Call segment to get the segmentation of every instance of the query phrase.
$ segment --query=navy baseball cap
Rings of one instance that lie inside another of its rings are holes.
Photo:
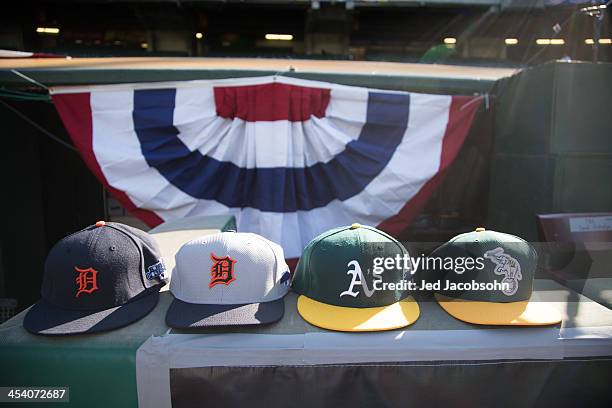
[[[92,225],[61,239],[51,250],[46,260],[41,294],[43,298],[28,310],[23,323],[25,329],[34,334],[58,335],[101,332],[123,327],[140,319],[149,313],[157,304],[160,290],[166,283],[165,268],[158,246],[147,232],[118,223],[100,221]]]

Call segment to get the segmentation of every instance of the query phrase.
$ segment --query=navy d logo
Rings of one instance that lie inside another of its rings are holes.
[[[352,275],[352,277],[349,288],[345,291],[340,294],[340,297],[348,295],[353,297],[357,297],[359,295],[359,291],[355,291],[355,286],[360,285],[363,290],[366,297],[370,298],[374,292],[374,288],[369,288],[365,279],[365,277],[359,264],[356,260],[352,260],[346,265],[349,267],[353,266],[353,269],[349,269],[347,272],[348,275]]]
[[[211,279],[209,285],[209,289],[218,284],[223,284],[228,285],[235,280],[234,273],[234,266],[237,261],[227,256],[223,257],[219,257],[215,256],[215,254],[211,252],[210,256],[213,263],[210,271],[211,275]]]
[[[484,258],[488,259],[495,264],[494,273],[498,275],[505,275],[501,282],[509,287],[502,289],[502,293],[508,296],[514,295],[518,289],[518,284],[522,277],[521,268],[519,262],[514,258],[504,252],[503,248],[498,247],[496,248],[485,252]]]

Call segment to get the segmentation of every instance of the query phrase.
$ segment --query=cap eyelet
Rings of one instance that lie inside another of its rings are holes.
[[[113,245],[108,248],[112,251],[116,251],[117,247],[114,245]]]

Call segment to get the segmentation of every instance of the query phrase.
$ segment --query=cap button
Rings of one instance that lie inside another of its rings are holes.
[[[484,232],[486,229],[482,227],[479,227],[474,230],[477,232]]]
[[[101,227],[105,225],[106,224],[105,221],[100,220],[102,221],[98,221],[95,223],[95,227]]]
[[[356,229],[361,227],[361,224],[357,223],[353,223],[350,227],[350,229]]]

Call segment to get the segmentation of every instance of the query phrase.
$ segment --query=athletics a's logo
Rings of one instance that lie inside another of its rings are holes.
[[[340,297],[348,295],[356,298],[359,294],[359,289],[355,290],[355,286],[361,286],[366,297],[371,297],[374,292],[374,285],[372,285],[372,288],[369,288],[364,275],[360,266],[358,262],[353,260],[346,265],[354,268],[348,270],[347,274],[352,276],[349,288],[345,291],[340,294]],[[376,278],[380,279],[380,275]]]
[[[85,293],[90,294],[99,289],[97,285],[97,271],[92,268],[82,269],[75,267],[75,270],[78,274],[75,280],[77,285],[77,290],[75,298],[78,298],[80,294]]]
[[[212,251],[210,255],[213,264],[210,271],[211,275],[211,279],[209,285],[209,289],[218,284],[223,284],[228,285],[236,279],[234,275],[234,266],[236,261],[228,256],[222,257],[217,257]]]
[[[502,289],[502,293],[508,296],[514,295],[517,291],[519,281],[522,280],[521,266],[517,260],[504,252],[503,248],[499,247],[485,252],[484,257],[490,260],[496,265],[494,271],[496,275],[504,275],[501,284],[508,284],[508,288]]]

